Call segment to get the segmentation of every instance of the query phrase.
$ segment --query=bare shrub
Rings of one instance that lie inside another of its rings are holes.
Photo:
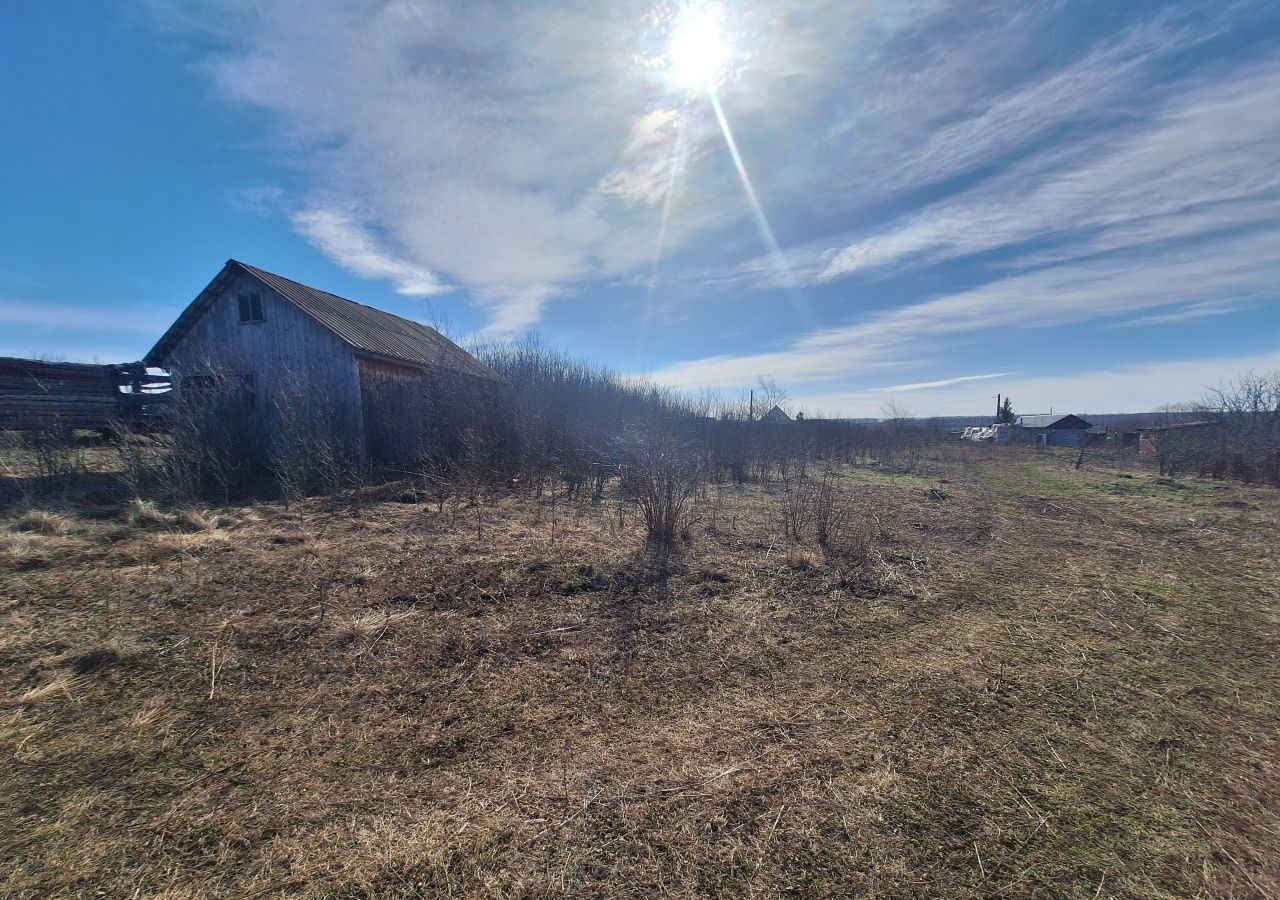
[[[291,391],[284,391],[275,401],[276,420],[274,434],[268,449],[268,468],[274,477],[286,507],[299,506],[306,495],[312,476],[312,446],[296,395]]]
[[[161,490],[172,502],[181,503],[200,498],[216,497],[225,503],[242,486],[241,477],[261,468],[264,457],[261,429],[255,427],[246,386],[241,377],[212,369],[197,375],[187,375],[178,379],[175,399],[171,404],[171,448],[156,473]]]
[[[1154,441],[1161,474],[1173,476],[1185,473],[1280,485],[1280,371],[1261,375],[1247,373],[1210,390],[1198,406],[1198,420],[1170,424],[1151,433],[1148,439]]]
[[[854,502],[853,494],[839,484],[837,473],[829,468],[815,480],[810,481],[810,509],[815,541],[820,546],[825,548],[837,542],[843,537],[852,517]]]
[[[355,411],[324,400],[300,373],[264,372],[255,387],[242,376],[201,364],[177,379],[171,452],[153,484],[174,505],[253,489],[259,479],[274,484],[288,507],[296,505],[309,493],[344,494],[359,503],[362,488],[375,475],[409,478],[472,501],[517,489],[540,498],[551,485],[564,500],[602,500],[609,480],[622,473],[617,451],[630,443],[638,429],[659,434],[697,469],[696,479],[714,483],[781,480],[806,482],[806,468],[817,460],[829,466],[863,462],[913,467],[932,433],[908,422],[902,409],[888,425],[815,418],[763,422],[754,417],[745,396],[727,400],[708,393],[692,397],[571,358],[530,337],[520,341],[474,348],[477,356],[500,376],[501,381],[471,378],[444,371],[410,379],[390,365],[384,371],[371,369],[362,383],[362,407]],[[131,494],[140,494],[140,460],[126,448],[122,478]],[[762,402],[785,401],[781,388],[767,378],[761,381]],[[789,531],[811,530],[798,509]],[[645,463],[628,462],[633,486]],[[664,531],[663,512],[654,508],[655,526]]]
[[[1203,402],[1217,424],[1216,428],[1201,431],[1201,468],[1208,468],[1209,474],[1249,481],[1259,481],[1280,485],[1280,371],[1263,374],[1246,373],[1210,391]]]
[[[694,503],[701,480],[700,459],[694,446],[673,436],[642,432],[638,429],[629,430],[619,449],[619,460],[616,464],[624,492],[637,502],[645,519],[647,540],[659,544],[668,545],[683,537],[696,522]]]
[[[4,488],[0,501],[6,500],[5,494],[16,494],[23,506],[32,506],[39,498],[59,495],[66,500],[76,481],[89,470],[86,449],[70,429],[46,430],[0,432],[0,487]]]
[[[823,549],[828,556],[844,565],[862,565],[870,553],[872,532],[870,511],[860,504],[854,492],[845,484],[836,468],[828,467],[813,477],[784,474],[778,498],[785,534],[799,543],[812,543]]]
[[[504,379],[506,387],[492,407],[483,432],[489,445],[480,456],[492,477],[515,478],[532,496],[540,496],[552,478],[562,480],[574,497],[582,486],[590,485],[594,496],[602,495],[605,481],[619,471],[611,449],[630,440],[629,429],[652,426],[678,434],[682,440],[693,443],[697,436],[689,424],[693,414],[688,403],[675,392],[640,380],[626,379],[606,369],[570,358],[532,337],[515,342],[476,347],[477,356]]]

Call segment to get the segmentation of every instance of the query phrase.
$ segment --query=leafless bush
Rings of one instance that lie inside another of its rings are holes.
[[[828,467],[814,477],[784,475],[779,499],[785,533],[798,542],[811,542],[828,551],[846,552],[864,540],[866,511],[859,508],[853,491],[843,484],[839,472],[833,467]]]
[[[553,476],[573,486],[575,496],[579,487],[590,484],[595,497],[603,492],[604,481],[617,470],[610,450],[630,429],[647,422],[680,436],[683,441],[696,442],[691,423],[695,416],[686,400],[674,392],[642,381],[625,379],[605,369],[572,359],[531,337],[514,343],[495,344],[476,348],[477,356],[504,379],[505,387],[496,401],[496,421],[487,430],[488,439],[496,443],[488,455],[490,472],[503,477],[516,477],[536,497]]]
[[[804,480],[784,474],[780,481],[779,503],[784,533],[794,540],[803,541],[809,530],[810,509],[806,487]]]
[[[1147,439],[1155,445],[1155,452],[1162,474],[1171,475],[1190,473],[1204,476],[1262,482],[1280,485],[1280,371],[1261,375],[1247,373],[1210,390],[1199,406],[1199,421],[1177,424],[1149,432]]]
[[[852,517],[854,502],[851,492],[839,484],[837,473],[829,468],[815,480],[810,481],[810,504],[815,542],[824,549],[839,542],[844,536]]]
[[[68,479],[87,470],[83,443],[79,443],[70,429],[25,431],[21,433],[20,446],[28,461],[33,475],[48,489],[65,483]]]
[[[0,504],[16,498],[22,506],[28,506],[57,496],[61,502],[67,502],[76,485],[90,470],[86,445],[69,429],[44,429],[0,433]]]
[[[15,499],[23,506],[31,507],[35,496],[34,481],[29,477],[22,462],[22,454],[18,434],[13,432],[0,432],[0,506]]]
[[[619,446],[616,466],[621,479],[623,491],[637,502],[645,519],[647,539],[655,544],[670,545],[678,538],[686,536],[697,520],[694,506],[701,478],[701,462],[695,446],[674,436],[642,432],[633,428]]]
[[[211,367],[199,374],[181,376],[177,381],[175,398],[170,405],[171,449],[157,470],[156,477],[162,494],[172,502],[181,503],[204,497],[228,502],[232,493],[246,488],[246,480],[256,478],[265,468],[265,451],[262,427],[254,420],[254,398],[243,377]]]

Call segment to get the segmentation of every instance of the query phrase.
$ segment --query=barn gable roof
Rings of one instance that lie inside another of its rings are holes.
[[[1038,414],[1036,415],[1025,415],[1017,417],[1017,424],[1022,427],[1029,428],[1077,429],[1088,429],[1092,427],[1091,423],[1073,414],[1062,415],[1048,414]]]
[[[431,327],[300,283],[232,259],[169,328],[145,358],[148,365],[162,367],[169,354],[235,278],[245,272],[273,290],[359,352],[420,368],[438,368],[489,380],[500,380],[499,376],[450,340]]]

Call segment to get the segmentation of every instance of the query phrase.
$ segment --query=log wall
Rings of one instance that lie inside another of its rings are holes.
[[[144,406],[161,402],[162,394],[123,394],[120,387],[128,385],[138,390],[163,390],[168,381],[149,377],[139,363],[126,366],[53,362],[0,357],[0,430],[34,430],[63,431],[71,429],[106,429],[119,419],[132,420],[145,418]]]

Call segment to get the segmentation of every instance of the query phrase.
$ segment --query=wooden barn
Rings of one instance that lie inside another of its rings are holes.
[[[311,444],[326,440],[351,459],[398,463],[413,455],[416,444],[441,427],[439,410],[459,398],[484,398],[502,381],[495,373],[431,327],[317,289],[231,259],[148,352],[145,364],[171,372],[179,409],[213,405],[224,427],[254,435],[267,452],[290,441]]]

